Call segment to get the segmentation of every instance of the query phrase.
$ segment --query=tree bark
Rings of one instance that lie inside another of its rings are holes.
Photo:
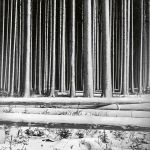
[[[5,30],[5,0],[3,0],[3,5],[2,3],[3,7],[3,15],[2,19],[3,17],[2,22],[2,28],[3,26],[2,30],[3,28],[2,33],[2,44],[1,57],[1,65],[0,63],[1,69],[1,73],[0,78],[1,76],[0,81],[0,90],[4,90],[3,87],[3,81],[4,77],[3,79],[4,75],[3,77],[4,67],[4,42],[5,36],[4,38],[5,34],[4,32]]]
[[[15,66],[16,52],[16,43],[17,29],[17,23],[18,9],[17,10],[18,5],[18,1],[16,0],[15,1],[15,12],[14,27],[14,31],[13,42],[12,53],[13,51],[12,57],[13,61],[12,59],[12,76],[11,85],[10,92],[10,96],[14,96],[15,81]]]
[[[122,81],[123,79],[122,84],[122,89],[121,93],[124,95],[129,95],[129,54],[130,46],[129,48],[130,40],[129,36],[130,30],[130,0],[126,0],[124,1],[123,2],[123,27],[122,25],[123,31],[123,44],[122,42],[123,46],[122,48],[123,52],[123,74],[122,74],[123,76]]]
[[[39,55],[38,60],[39,58],[38,63],[39,61],[38,66],[39,64],[38,69],[38,91],[39,95],[41,95],[42,89],[42,68],[41,67],[42,63],[41,65],[42,61],[42,55],[41,57],[42,53],[42,30],[41,32],[42,28],[42,0],[40,0],[39,3],[39,19],[38,17],[39,21],[39,25],[38,40],[38,57]]]
[[[38,20],[39,14],[38,10],[39,6],[39,1],[37,1],[36,4],[36,16],[35,14],[36,20],[36,28],[35,26],[36,30],[35,33],[36,31],[35,36],[36,36],[35,39],[35,44],[34,59],[34,89],[37,93],[38,89],[37,81],[38,79],[38,74],[37,76],[38,72],[38,68],[37,70],[38,66],[38,46],[39,42],[38,44],[38,39],[39,27],[38,29],[39,25],[38,27],[39,18]]]
[[[103,96],[106,97],[112,97],[112,87],[111,70],[111,49],[110,45],[111,47],[110,40],[110,30],[109,26],[110,28],[109,15],[109,0],[104,0],[106,1],[102,1],[102,16],[103,14],[102,21],[103,21],[102,26],[103,45]]]
[[[21,55],[22,49],[21,44],[22,46],[22,39],[21,41],[22,37],[22,10],[21,3],[22,5],[22,0],[20,0],[19,3],[19,34],[18,36],[19,40],[18,53],[18,80],[17,91],[20,96],[20,90],[21,84],[20,86],[21,82]]]
[[[56,65],[56,0],[53,0],[53,20],[52,18],[53,22],[53,27],[52,40],[53,38],[52,43],[52,64],[51,62],[52,65],[51,70],[52,68],[51,79],[51,83],[50,87],[51,85],[50,94],[51,97],[55,97],[55,82],[56,68],[55,69]]]
[[[148,90],[150,90],[150,1],[148,1],[148,44],[149,42],[148,47],[148,76],[147,74],[148,78],[148,82],[147,80],[148,86]]]
[[[11,62],[12,48],[12,28],[13,24],[12,26],[13,18],[13,0],[11,1],[10,10],[10,29],[9,33],[10,31],[9,40],[9,50],[8,55],[9,53],[8,58],[9,58],[8,61],[8,92],[10,95],[11,82],[11,78],[12,80],[11,75]]]
[[[133,19],[134,21],[133,17],[134,17],[133,11],[134,7],[133,2],[135,0],[131,0],[131,92],[134,93],[134,22]]]
[[[6,33],[7,31],[6,36],[6,49],[5,47],[6,52],[6,56],[4,57],[6,57],[5,62],[4,77],[4,91],[6,91],[8,87],[8,77],[7,79],[8,74],[7,76],[8,72],[7,73],[8,69],[8,66],[9,62],[8,62],[9,48],[9,30],[10,32],[9,28],[10,24],[9,25],[10,15],[10,2],[8,2],[8,4],[7,9],[8,7],[7,16],[7,27],[6,25],[7,29]]]
[[[28,0],[27,5],[27,27],[26,25],[27,29],[27,34],[26,49],[26,65],[25,80],[25,86],[24,97],[30,97],[30,91],[31,85],[30,87],[31,81],[31,77],[30,79],[31,71],[30,69],[31,65],[30,67],[31,63],[30,65],[31,61],[30,63],[31,51],[31,0]]]
[[[141,0],[141,29],[140,33],[141,31],[140,38],[140,47],[139,60],[140,58],[139,63],[140,61],[139,68],[139,85],[138,90],[139,94],[142,94],[143,92],[142,78],[143,78],[142,74],[143,64],[142,66],[143,62],[142,64],[143,60],[143,0]]]
[[[83,35],[84,40],[83,43],[83,47],[84,63],[84,74],[83,72],[84,80],[84,96],[87,97],[92,97],[94,96],[93,87],[93,70],[92,65],[93,67],[92,62],[92,21],[91,14],[92,16],[91,0],[84,0],[83,13],[84,21],[83,19],[83,24],[84,28]]]
[[[60,68],[61,66],[60,71],[61,69],[60,73],[61,77],[60,83],[61,81],[60,86],[60,92],[62,92],[64,94],[66,91],[66,0],[62,0],[62,24],[61,29],[62,27],[61,32],[61,37],[62,35],[61,41],[62,39],[61,44],[61,64]]]
[[[75,97],[75,36],[76,38],[75,31],[76,33],[75,29],[76,27],[75,23],[76,25],[75,19],[76,21],[75,16],[75,9],[76,5],[75,4],[75,0],[72,0],[71,3],[71,8],[70,23],[70,58],[71,56],[70,62],[71,60],[70,65],[70,95],[71,97]]]
[[[48,11],[49,7],[48,8],[49,3],[48,0],[45,0],[44,5],[45,5],[44,8],[45,9],[44,14],[44,43],[43,41],[44,45],[43,46],[45,50],[44,51],[44,57],[43,64],[44,62],[43,68],[44,66],[43,77],[44,78],[43,81],[44,79],[43,84],[43,90],[44,94],[47,93],[48,88],[47,90],[48,84],[47,86],[48,80],[48,35],[47,37],[48,33],[48,13],[49,9]]]
[[[130,49],[130,0],[127,0],[127,54],[126,58],[127,56],[126,65],[126,73],[127,71],[126,78],[126,83],[127,81],[126,85],[127,83],[126,88],[126,95],[129,95],[129,67],[130,67],[129,63]]]

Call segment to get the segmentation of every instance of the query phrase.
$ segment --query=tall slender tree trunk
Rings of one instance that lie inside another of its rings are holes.
[[[134,21],[132,20],[134,20],[133,16],[134,18],[133,11],[134,7],[133,2],[135,0],[131,0],[131,92],[134,93],[134,31],[133,24],[134,26]]]
[[[148,47],[148,76],[147,74],[148,78],[148,88],[150,91],[150,1],[148,1],[148,44],[149,42]]]
[[[53,0],[53,20],[52,18],[53,22],[52,24],[53,24],[52,39],[53,39],[52,42],[52,61],[51,66],[52,64],[51,70],[52,68],[51,79],[51,83],[50,87],[51,85],[50,91],[50,95],[51,97],[55,97],[55,82],[56,68],[55,69],[56,65],[56,0]]]
[[[61,0],[59,2],[59,57],[58,55],[59,60],[58,58],[59,64],[59,91],[61,91],[61,63],[62,65],[61,56],[62,51],[61,53],[62,45],[62,7],[63,3],[62,5],[63,1]]]
[[[66,0],[62,0],[62,28],[61,33],[62,33],[61,37],[62,35],[61,41],[62,39],[61,46],[61,79],[60,92],[65,93],[66,91]]]
[[[14,21],[15,19],[14,24],[14,31],[13,42],[12,53],[13,51],[12,57],[13,61],[12,59],[12,78],[11,82],[10,95],[13,96],[14,96],[15,81],[15,62],[16,56],[15,58],[16,52],[16,43],[17,29],[17,18],[18,14],[17,10],[18,12],[17,6],[18,2],[19,1],[15,0],[15,17]]]
[[[75,28],[76,28],[75,23],[76,25],[75,18],[75,12],[76,8],[75,10],[76,5],[75,4],[75,0],[72,0],[71,3],[71,8],[70,23],[70,59],[71,57],[70,61],[71,59],[70,66],[70,96],[73,97],[75,96],[75,36],[76,38],[75,31],[76,33]]]
[[[3,90],[3,81],[4,77],[3,79],[4,65],[4,40],[5,36],[4,38],[5,34],[4,32],[5,30],[5,0],[3,0],[3,13],[2,26],[3,27],[2,30],[2,44],[1,57],[1,65],[0,63],[1,67],[1,73],[0,78],[1,76],[0,81],[0,90]]]
[[[123,74],[122,84],[123,82],[122,87],[122,91],[121,91],[123,95],[128,95],[129,93],[129,52],[130,46],[129,48],[130,40],[129,36],[130,30],[130,0],[124,0],[123,3],[123,27],[122,25],[123,29],[123,44],[122,42],[123,46],[123,72],[122,76]]]
[[[10,2],[8,2],[7,7],[8,8],[7,13],[7,27],[6,25],[7,29],[6,33],[7,31],[6,36],[6,44],[5,51],[6,49],[6,54],[5,59],[6,57],[5,62],[4,77],[4,90],[5,92],[8,87],[8,83],[7,85],[8,81],[7,75],[9,73],[7,72],[8,70],[8,62],[9,64],[8,60],[9,48],[9,26],[10,12]]]
[[[84,96],[87,97],[92,97],[94,96],[93,85],[93,70],[92,65],[93,67],[92,62],[92,15],[91,0],[84,0],[83,13],[83,27],[84,25],[83,36],[84,39],[83,44],[83,48],[84,54],[83,52],[84,58]]]
[[[130,49],[130,6],[131,2],[130,4],[131,0],[127,0],[127,58],[126,65],[127,63],[126,67],[127,73],[126,77],[127,79],[126,78],[127,82],[127,87],[126,92],[127,90],[127,96],[129,93],[129,66],[130,68],[129,63]]]
[[[95,90],[99,90],[99,17],[98,13],[99,9],[99,1],[97,0],[96,1],[95,5],[96,3],[96,20],[95,24],[96,28],[95,38],[95,42],[96,46],[95,44],[96,52],[96,59],[95,57],[96,61],[95,63],[97,64],[95,64],[96,66],[96,71],[95,76],[96,80],[95,78],[96,84]]]
[[[9,55],[8,58],[9,56],[8,65],[8,92],[10,95],[11,82],[11,78],[12,80],[11,75],[11,62],[12,48],[12,28],[13,24],[12,26],[13,18],[13,0],[11,1],[10,10],[11,8],[10,13],[10,29],[9,33],[10,31],[9,40],[9,53],[8,51]]]
[[[44,84],[43,82],[44,86],[43,84],[44,89],[43,90],[45,94],[47,91],[47,89],[48,85],[47,87],[48,79],[48,66],[47,68],[48,64],[48,35],[47,37],[48,33],[48,12],[47,14],[48,10],[49,7],[47,6],[49,5],[48,0],[45,0],[45,15],[44,13],[45,17],[44,20],[45,18],[44,25],[44,50],[45,48],[44,55],[44,62],[43,60],[44,66]]]
[[[38,59],[39,63],[37,64],[39,65],[38,68],[38,92],[41,96],[42,88],[42,67],[41,69],[42,58],[41,53],[42,55],[41,49],[42,51],[42,35],[41,37],[42,31],[41,32],[42,28],[42,0],[40,0],[39,3],[39,19],[38,17],[39,21],[39,27],[38,42],[38,57],[39,55]]]
[[[34,59],[34,89],[37,93],[38,89],[37,82],[38,78],[37,73],[38,75],[38,68],[37,70],[38,66],[38,43],[39,45],[38,40],[38,30],[39,32],[38,28],[39,30],[38,26],[39,28],[38,24],[39,20],[38,19],[39,14],[38,10],[39,6],[39,1],[37,1],[36,4],[36,16],[35,14],[36,20],[36,28],[35,26],[36,30],[35,33],[36,31],[35,36],[36,36],[35,39],[35,44]]]
[[[124,1],[122,0],[121,3],[121,34],[120,38],[122,39],[120,39],[121,43],[120,41],[121,45],[120,48],[121,46],[120,53],[120,61],[121,59],[120,66],[120,71],[121,69],[120,74],[120,93],[122,93],[123,85],[123,61],[124,63],[123,59],[124,61],[123,55],[124,57]]]
[[[52,11],[53,13],[53,1],[49,1],[49,37],[48,35],[49,39],[49,47],[48,45],[49,49],[48,53],[49,52],[48,58],[49,56],[48,63],[48,94],[50,94],[51,82],[52,67],[51,69],[52,65],[52,63],[51,65],[52,61],[52,45],[53,47],[52,40],[52,35],[53,31],[52,33],[53,29],[53,16],[52,18],[53,14]]]
[[[148,10],[147,11],[148,15],[147,13],[147,22],[148,20],[147,25],[147,30],[148,28],[147,33],[148,31],[147,36],[147,44],[148,42],[147,47],[147,92],[150,91],[150,1],[148,0],[147,3],[148,6],[147,7]]]
[[[27,34],[26,49],[26,64],[25,79],[25,90],[24,95],[25,97],[29,97],[30,95],[30,89],[31,85],[30,87],[31,81],[31,77],[30,79],[31,71],[30,67],[31,63],[30,59],[31,53],[31,0],[28,0],[27,5],[27,27],[26,25],[27,29],[27,33],[25,34]]]
[[[123,50],[122,48],[123,52],[123,67],[122,65],[123,69],[123,73],[122,76],[123,74],[122,89],[122,93],[123,95],[127,95],[127,69],[126,71],[127,66],[126,61],[127,63],[127,0],[123,0],[123,27],[122,25],[123,29],[123,34],[122,32],[123,36],[123,44],[122,42],[123,46]]]
[[[113,12],[109,14],[111,14],[111,17],[110,22],[111,20],[110,25],[111,23],[110,30],[111,31],[110,34],[111,48],[112,50],[112,90],[114,94],[115,88],[115,81],[116,83],[115,78],[115,14],[116,16],[115,11],[115,0],[113,0],[112,4],[110,5],[112,8],[108,10],[112,11]]]
[[[148,5],[147,1],[144,1],[143,8],[143,12],[144,10],[143,14],[144,18],[143,16],[143,60],[142,64],[143,62],[142,66],[143,64],[142,74],[143,78],[142,76],[143,87],[143,91],[146,92],[147,90],[147,69],[148,59],[147,61],[148,56],[147,58],[148,52],[147,54],[148,46],[147,42],[148,40],[148,36],[147,32],[148,34],[147,21],[147,5]]]
[[[18,44],[19,42],[18,51],[18,80],[17,91],[20,96],[20,90],[21,76],[21,55],[22,47],[21,49],[22,42],[21,37],[22,39],[22,16],[21,18],[22,14],[22,7],[21,6],[22,0],[20,0],[19,3],[19,35],[18,36],[19,40]]]
[[[92,34],[93,32],[92,37],[92,43],[93,41],[92,46],[93,54],[91,55],[93,55],[92,59],[93,63],[93,83],[94,93],[96,89],[96,38],[97,28],[96,24],[97,12],[96,14],[97,9],[96,0],[93,0],[93,5],[92,20],[92,30],[93,28]]]
[[[100,36],[99,38],[100,34],[100,30],[99,17],[98,12],[99,14],[99,1],[97,0],[96,3],[96,7],[97,5],[96,10],[96,30],[97,28],[96,37],[96,86],[97,84],[96,89],[99,90],[100,90]]]
[[[103,23],[102,24],[102,28],[103,44],[103,96],[106,97],[112,97],[112,87],[111,70],[111,52],[110,35],[110,30],[109,13],[109,0],[104,0],[106,1],[102,1],[102,16],[103,14],[102,19]]]
[[[139,70],[139,85],[138,90],[139,88],[139,94],[142,94],[143,90],[142,87],[143,89],[142,84],[142,79],[143,75],[142,77],[142,72],[143,66],[142,68],[143,56],[143,0],[141,0],[141,32],[140,39],[141,37],[140,42],[140,52],[139,56],[140,58],[139,63],[140,61]]]
[[[33,86],[32,82],[33,76],[33,50],[32,49],[33,45],[32,47],[33,43],[33,37],[32,39],[33,35],[33,9],[31,8],[31,14],[30,19],[31,17],[30,22],[31,22],[30,27],[30,90],[32,94],[33,92]],[[31,7],[34,7],[33,6],[33,1],[31,0]]]

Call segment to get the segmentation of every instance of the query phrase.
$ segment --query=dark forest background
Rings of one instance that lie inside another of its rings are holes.
[[[144,94],[150,92],[150,0],[111,0],[106,3],[101,0],[71,0],[1,0],[0,3],[0,84],[0,91],[2,96],[24,96],[26,89],[26,75],[27,70],[30,70],[30,87],[27,87],[32,94],[38,94],[48,96],[55,96],[55,91],[58,91],[62,93],[68,93],[75,87],[75,92],[89,90],[88,92],[97,93],[104,93],[106,81],[104,82],[105,71],[107,55],[105,58],[105,43],[107,46],[107,40],[104,42],[106,28],[104,23],[105,19],[109,21],[109,30],[111,61],[109,64],[111,77],[110,83],[112,94],[120,94],[124,95],[135,94]],[[92,74],[92,78],[93,86],[92,91],[86,87],[86,77]],[[88,40],[89,37],[85,37],[85,33],[86,31],[88,36],[91,31],[91,51],[85,50],[85,44]],[[30,45],[27,45],[28,23],[28,18],[29,10],[31,14],[30,19]],[[89,57],[91,52],[92,62],[85,63],[85,56]],[[88,65],[92,65],[92,70],[88,71],[85,69]],[[85,16],[90,16],[91,21],[88,29],[89,22],[88,17]],[[30,51],[29,56],[26,52],[30,46]],[[30,57],[30,64],[27,63],[27,57]],[[31,10],[27,9],[29,4],[31,6]],[[71,62],[74,62],[73,69]],[[109,12],[109,16],[104,13]],[[88,30],[84,30],[87,26]],[[73,84],[74,86],[69,86]]]

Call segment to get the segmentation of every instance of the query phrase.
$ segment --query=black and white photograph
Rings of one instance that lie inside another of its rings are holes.
[[[150,0],[0,0],[0,150],[150,150]]]

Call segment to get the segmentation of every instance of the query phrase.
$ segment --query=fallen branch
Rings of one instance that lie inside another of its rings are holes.
[[[27,125],[34,126],[39,126],[44,127],[44,126],[52,128],[79,128],[88,129],[86,128],[95,129],[100,129],[119,130],[126,130],[131,131],[129,130],[136,131],[150,131],[150,119],[148,118],[135,118],[123,117],[125,118],[119,117],[108,117],[88,116],[73,116],[63,115],[63,117],[60,115],[53,115],[31,114],[11,113],[0,113],[0,124],[3,125],[7,124],[8,125],[12,125],[14,124],[20,126],[29,126]]]

